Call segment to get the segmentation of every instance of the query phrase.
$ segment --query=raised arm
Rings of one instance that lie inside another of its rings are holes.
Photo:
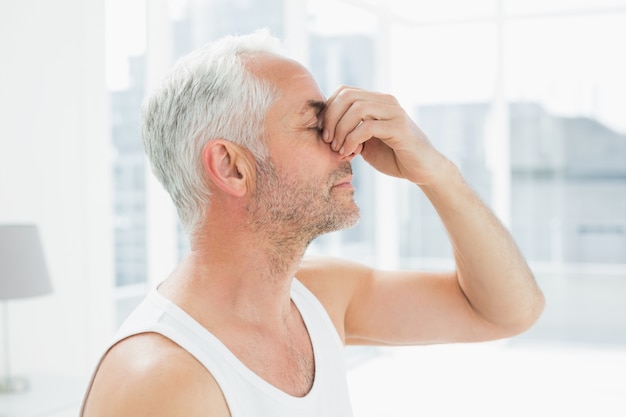
[[[419,186],[438,212],[451,240],[457,271],[441,274],[413,272],[382,272],[350,265],[341,266],[344,279],[345,335],[347,343],[387,343],[396,344],[485,340],[509,336],[525,330],[535,322],[543,308],[544,300],[531,272],[509,233],[466,183],[454,164],[438,152],[392,96],[342,86],[328,101],[324,121],[323,139],[336,151],[346,156],[357,153],[380,172],[408,180]]]

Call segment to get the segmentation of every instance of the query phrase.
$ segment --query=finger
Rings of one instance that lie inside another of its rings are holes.
[[[401,137],[401,130],[404,124],[399,122],[402,116],[397,106],[374,103],[367,103],[368,108],[367,111],[358,110],[353,113],[353,109],[349,109],[337,125],[335,140],[340,144],[335,150],[343,155],[352,153],[359,145],[374,137],[376,137],[386,142],[392,141],[394,137]],[[363,120],[355,120],[361,115],[365,115]],[[359,101],[352,106],[359,107]],[[393,147],[390,142],[388,146]]]
[[[359,145],[355,151],[349,154],[343,155],[341,157],[342,160],[350,162],[348,161],[350,161],[362,153],[365,147],[365,145],[363,144],[359,144]]]
[[[341,117],[336,123],[334,129],[334,135],[331,144],[331,148],[335,151],[339,151],[345,146],[345,142],[350,137],[354,138],[354,142],[348,144],[346,148],[355,149],[360,141],[369,139],[369,137],[363,137],[351,133],[359,129],[363,123],[371,121],[382,120],[390,120],[398,116],[398,106],[394,104],[392,105],[379,101],[363,100],[355,100],[344,112]],[[360,129],[361,133],[364,130]]]
[[[351,94],[350,91],[357,90],[347,86],[341,86],[326,100],[326,109],[324,113],[324,119],[323,123],[324,129],[322,137],[325,142],[331,143],[334,138],[336,125],[346,111],[352,103],[352,100],[347,96]]]
[[[385,122],[377,120],[367,120],[364,121],[347,135],[341,147],[338,151],[340,155],[344,156],[353,154],[354,153],[360,153],[365,143],[375,137],[375,132],[383,133]],[[383,134],[387,134],[387,131]]]
[[[337,135],[336,126],[346,113],[353,105],[356,101],[376,101],[372,93],[352,87],[342,86],[326,101],[326,110],[324,116],[324,124],[325,130],[323,133],[323,138],[327,143],[331,143]]]
[[[324,116],[324,125],[323,140],[329,144],[337,137],[336,126],[346,113],[357,102],[375,103],[384,104],[397,104],[395,97],[389,95],[367,91],[351,87],[341,86],[327,101],[327,107]],[[368,116],[364,114],[359,119],[363,119]],[[350,123],[346,124],[351,128],[356,126],[356,124],[350,126]],[[343,136],[338,140],[343,141]]]
[[[375,111],[373,104],[361,101],[355,101],[344,111],[340,118],[335,124],[333,138],[331,142],[331,148],[335,151],[339,151],[344,145],[344,143],[348,135],[358,129],[365,120],[376,119],[374,115]]]

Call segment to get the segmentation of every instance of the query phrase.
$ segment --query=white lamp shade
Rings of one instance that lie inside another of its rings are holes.
[[[9,299],[31,297],[42,295],[52,292],[52,288],[38,231],[36,225],[0,225],[0,299]]]

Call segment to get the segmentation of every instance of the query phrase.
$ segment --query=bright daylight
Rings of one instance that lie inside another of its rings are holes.
[[[0,138],[0,338],[0,417],[128,416],[344,416],[616,417],[626,415],[626,0],[234,0],[4,0],[0,5],[0,100],[3,134]]]

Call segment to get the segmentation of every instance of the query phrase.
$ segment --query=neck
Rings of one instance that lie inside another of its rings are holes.
[[[207,227],[204,233],[197,235],[191,246],[192,252],[204,264],[228,264],[227,269],[253,268],[256,279],[266,283],[279,282],[293,277],[311,240],[303,230],[285,230],[285,227],[263,228],[251,228],[248,222],[239,231],[235,223],[221,221],[217,227]]]
[[[308,242],[291,239],[278,239],[274,236],[286,236],[277,231],[271,234],[250,234],[249,230],[236,231],[236,224],[231,223],[229,227],[213,228],[206,228],[207,232],[193,242],[192,251],[183,261],[160,289],[166,295],[172,297],[175,302],[183,304],[211,305],[220,311],[251,323],[256,322],[276,326],[285,320],[291,310],[291,302],[290,293],[292,280],[297,271]],[[221,221],[221,225],[229,223]]]

